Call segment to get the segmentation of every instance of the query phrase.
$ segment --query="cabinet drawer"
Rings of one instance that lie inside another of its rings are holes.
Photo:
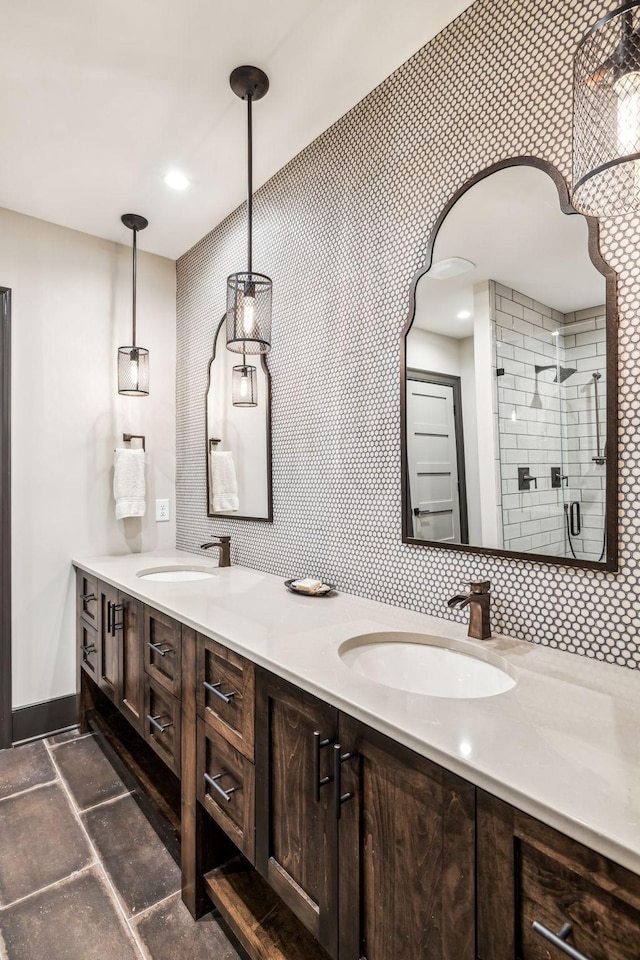
[[[173,696],[180,698],[181,694],[181,624],[170,617],[151,608],[145,606],[144,619],[144,658],[145,670],[149,677]]]
[[[78,618],[78,633],[79,655],[81,666],[92,679],[97,683],[98,671],[98,638],[97,631],[86,623],[83,619]]]
[[[640,955],[640,901],[633,907],[614,891],[605,889],[600,883],[598,875],[583,870],[578,862],[568,865],[560,860],[555,850],[544,850],[533,844],[520,841],[520,930],[523,960],[546,960],[550,957],[561,959],[563,955],[561,947],[550,942],[545,933],[558,934],[566,923],[572,928],[566,942],[590,960],[637,960]]]
[[[235,749],[219,734],[212,729],[199,717],[197,721],[198,761],[197,774],[198,798],[208,812],[251,863],[255,863],[255,769],[252,763]]]
[[[77,611],[78,617],[86,621],[91,626],[98,627],[98,585],[97,578],[78,569],[76,578],[77,600]]]
[[[563,960],[567,955],[557,937],[567,924],[572,928],[566,937],[566,945],[590,960],[638,960],[640,947],[640,878],[593,851],[490,795],[478,790],[478,953],[481,960],[513,960],[514,954],[521,960]]]
[[[254,729],[255,671],[252,663],[215,641],[197,634],[197,684],[198,712],[207,725],[219,733],[237,750],[250,760],[254,759]]]
[[[145,681],[145,692],[143,726],[145,739],[172,771],[179,777],[181,772],[181,703],[161,686],[152,681],[147,677]]]

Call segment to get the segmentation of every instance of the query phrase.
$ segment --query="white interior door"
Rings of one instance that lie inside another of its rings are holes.
[[[457,543],[461,543],[461,527],[453,386],[407,379],[406,388],[407,454],[414,536],[420,539]]]

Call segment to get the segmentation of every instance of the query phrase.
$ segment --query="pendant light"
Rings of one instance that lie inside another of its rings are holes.
[[[137,276],[137,231],[145,229],[148,225],[147,219],[139,215],[129,213],[122,215],[121,219],[124,225],[133,231],[133,243],[132,310],[132,345],[118,348],[118,393],[127,396],[149,396],[149,351],[145,348],[136,345],[136,298]]]
[[[247,271],[231,274],[227,279],[226,302],[226,347],[232,352],[246,354],[267,354],[271,347],[271,321],[272,283],[269,277],[253,271],[252,256],[252,219],[253,213],[252,160],[252,104],[263,97],[269,89],[268,76],[255,66],[243,66],[235,68],[230,76],[230,87],[236,95],[247,102],[248,137],[247,246]],[[236,370],[248,369],[245,362]]]
[[[637,212],[640,206],[640,0],[630,0],[600,19],[580,42],[574,58],[573,198],[574,206],[585,214],[604,217],[614,217]]]
[[[256,367],[251,365],[247,365],[243,357],[243,364],[238,366],[233,366],[232,377],[232,405],[238,407],[255,407],[258,405],[257,372]]]

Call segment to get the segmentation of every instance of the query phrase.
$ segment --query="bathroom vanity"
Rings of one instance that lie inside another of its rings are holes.
[[[138,780],[166,813],[173,790],[182,808],[169,815],[180,834],[184,901],[195,916],[203,913],[211,898],[251,957],[333,958],[450,957],[484,960],[536,960],[565,955],[593,960],[637,960],[640,950],[640,779],[639,767],[640,679],[634,672],[502,637],[483,643],[466,640],[461,626],[344,594],[320,600],[289,595],[279,578],[238,566],[222,570],[187,553],[77,560],[79,697],[81,724],[103,730],[113,744],[123,740],[115,715],[130,733],[119,755],[135,767],[133,742],[144,744],[162,763],[139,770]],[[358,636],[428,633],[441,644],[503,668],[516,684],[496,696],[453,699],[398,690],[360,675],[340,655]],[[139,572],[169,567],[198,568],[203,579],[178,583],[143,578]]]

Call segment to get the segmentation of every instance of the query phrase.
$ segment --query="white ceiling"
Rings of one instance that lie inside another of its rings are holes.
[[[556,186],[547,174],[530,166],[514,166],[500,171],[474,185],[452,208],[438,234],[434,251],[434,263],[452,257],[465,258],[475,264],[475,269],[450,280],[436,280],[427,274],[420,280],[416,293],[416,327],[459,339],[473,334],[473,286],[490,278],[563,313],[604,304],[606,294],[604,276],[592,265],[588,252],[588,234],[586,219],[579,215],[564,215],[560,208]],[[466,310],[470,317],[460,320],[456,315]]]
[[[250,62],[265,69],[271,79],[270,93],[254,107],[256,189],[471,4],[469,0],[272,0],[268,2],[225,0],[61,0],[0,0],[3,49],[0,59],[0,111],[3,148],[0,154],[0,206],[127,244],[131,235],[118,221],[123,212],[137,212],[149,218],[150,226],[138,239],[141,248],[173,258],[180,256],[241,203],[245,196],[246,108],[231,92],[227,79],[234,66]],[[164,173],[177,167],[193,184],[188,191],[174,192],[163,184]]]

